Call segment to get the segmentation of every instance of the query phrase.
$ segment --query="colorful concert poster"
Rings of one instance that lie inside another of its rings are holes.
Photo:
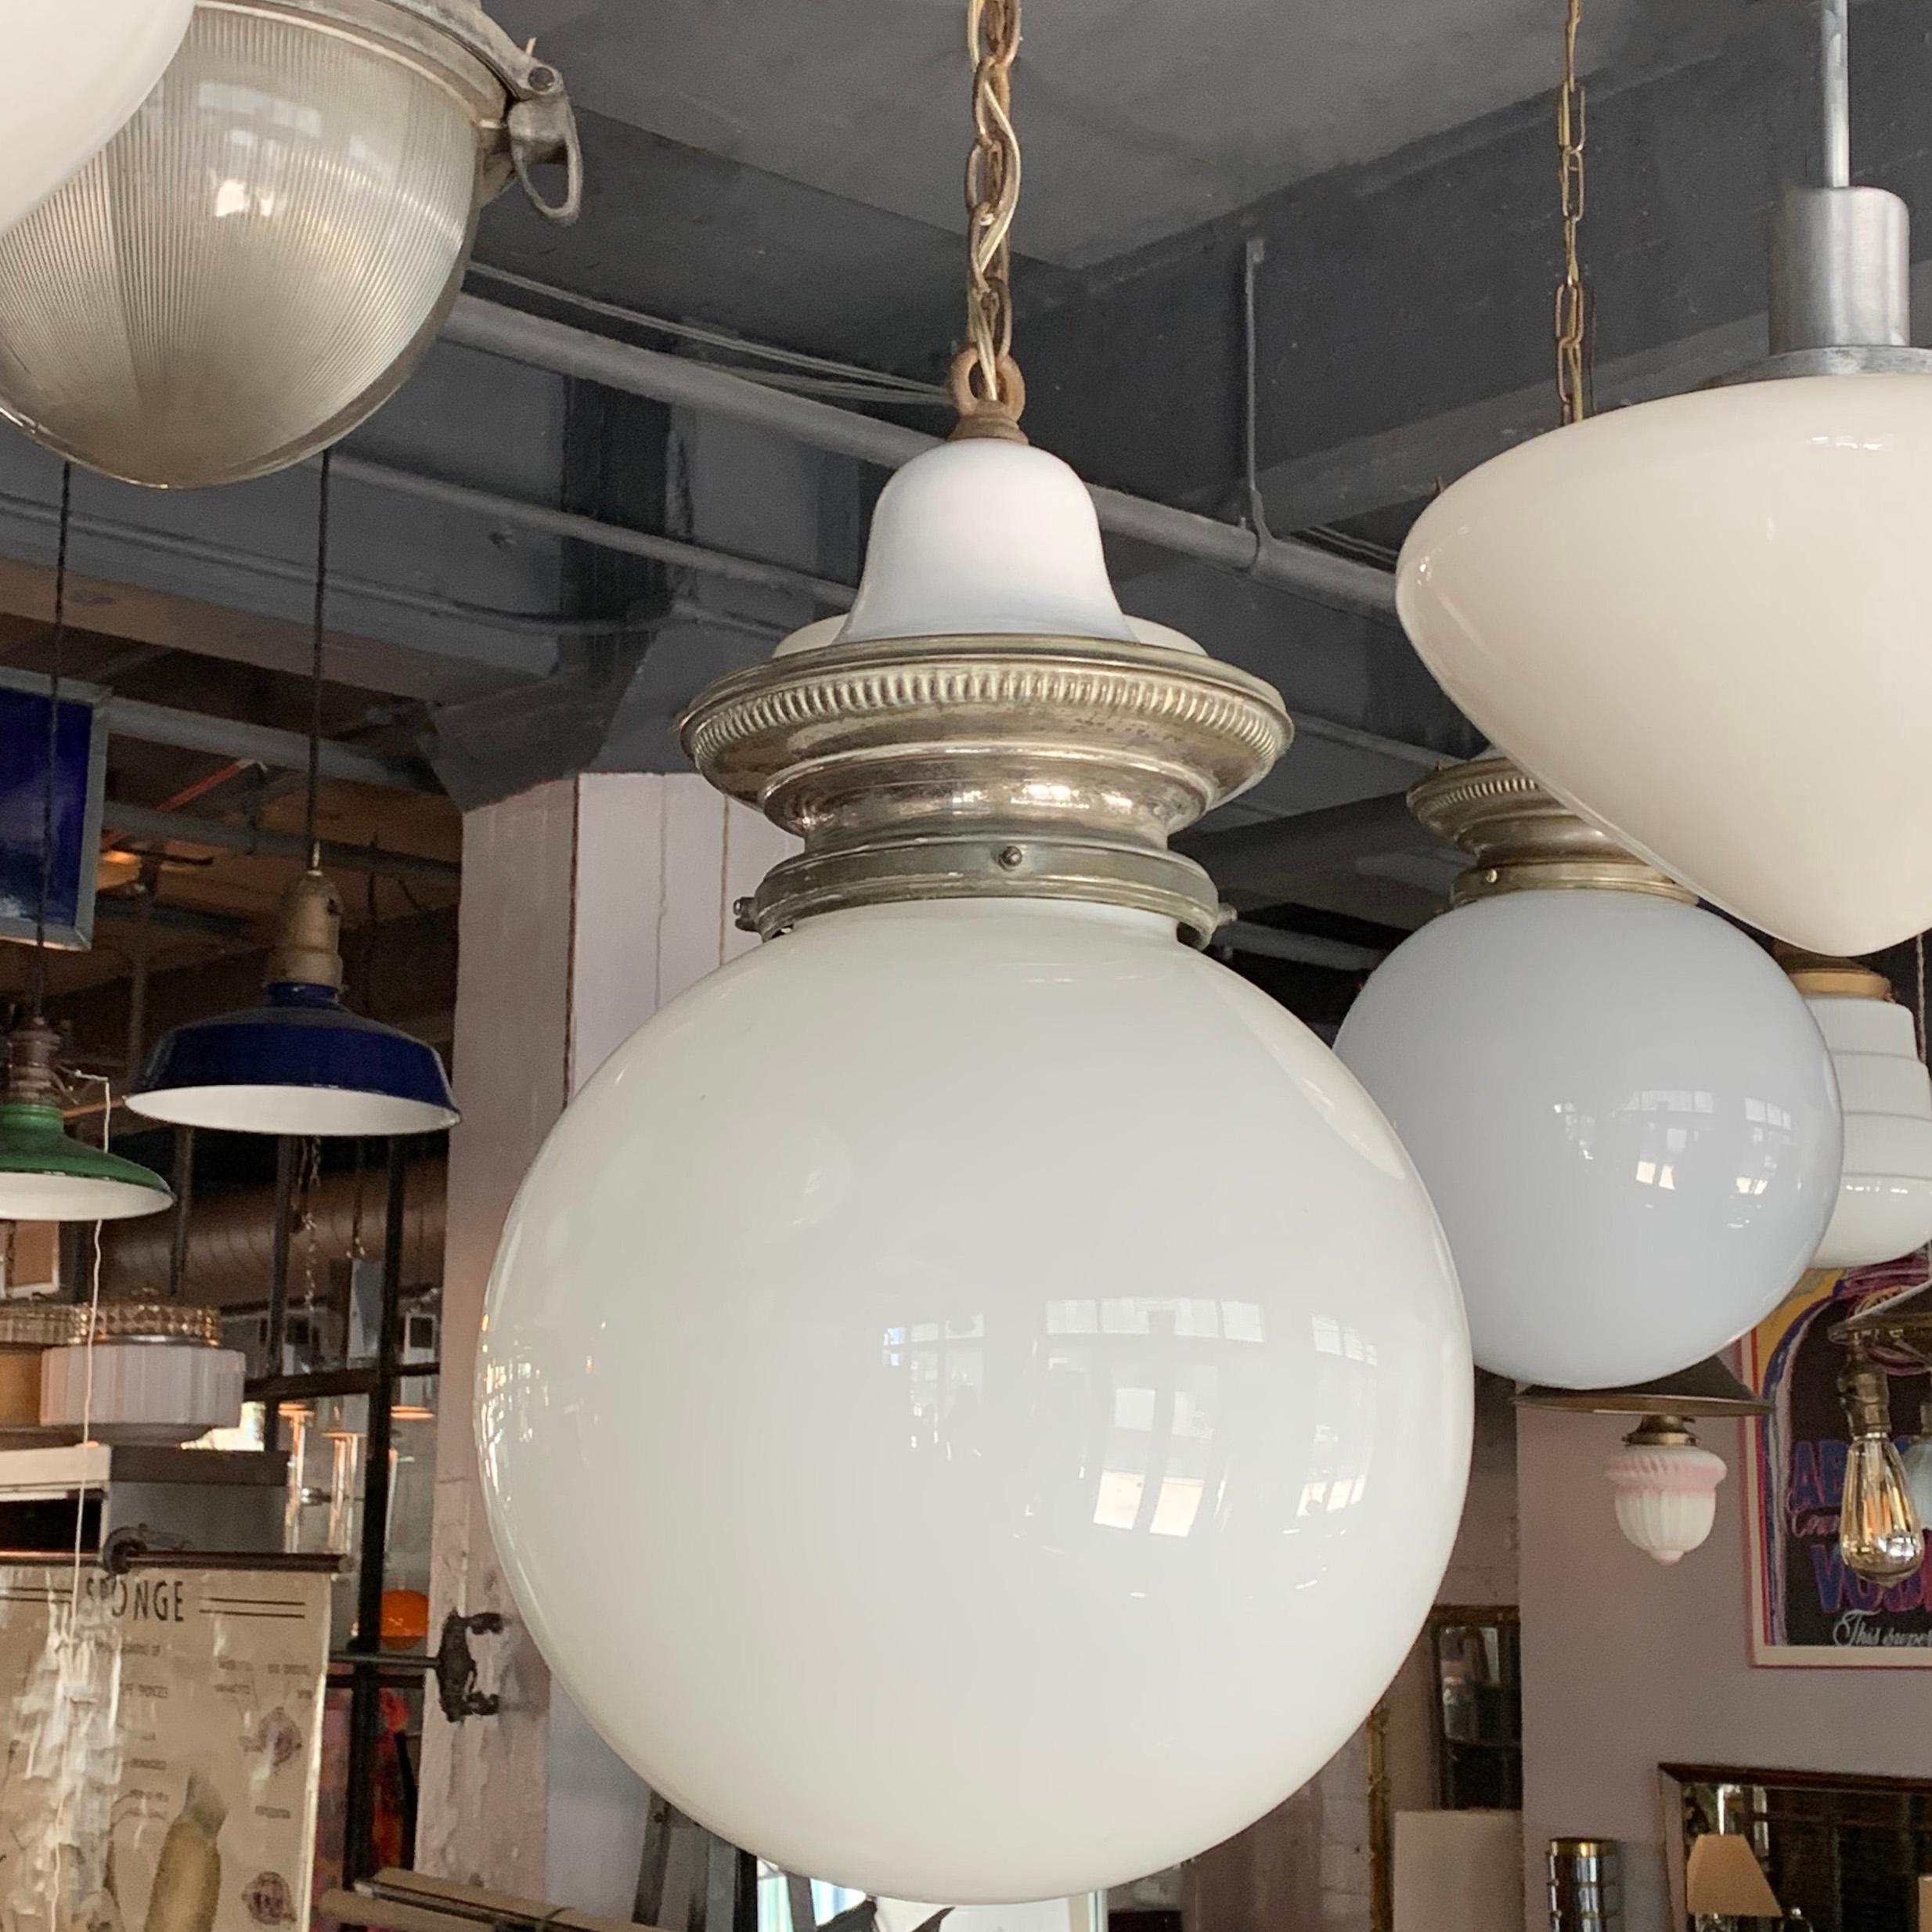
[[[1845,1567],[1838,1550],[1839,1508],[1848,1451],[1847,1427],[1836,1384],[1845,1354],[1828,1339],[1830,1328],[1862,1309],[1926,1280],[1926,1259],[1916,1253],[1898,1261],[1844,1272],[1808,1274],[1797,1292],[1746,1339],[1743,1348],[1746,1379],[1773,1404],[1771,1415],[1749,1426],[1746,1476],[1754,1663],[1773,1667],[1932,1667],[1932,1566],[1889,1588],[1871,1584]],[[1894,1433],[1901,1447],[1915,1432],[1927,1382],[1923,1368],[1891,1376]]]

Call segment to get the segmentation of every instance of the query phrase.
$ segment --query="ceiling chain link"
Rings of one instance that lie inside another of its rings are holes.
[[[1557,390],[1563,424],[1581,421],[1589,412],[1588,340],[1591,303],[1580,267],[1577,232],[1585,211],[1584,151],[1587,131],[1585,94],[1577,75],[1577,49],[1581,0],[1566,0],[1563,79],[1555,99],[1564,259],[1563,275],[1555,291],[1554,320]]]
[[[975,139],[967,165],[965,180],[968,228],[968,348],[956,362],[953,390],[964,420],[982,414],[1015,423],[1023,407],[1024,391],[1012,355],[1013,321],[1011,283],[1011,233],[1021,186],[1021,152],[1011,112],[1012,70],[1020,45],[1020,0],[968,0],[968,47],[972,59]]]

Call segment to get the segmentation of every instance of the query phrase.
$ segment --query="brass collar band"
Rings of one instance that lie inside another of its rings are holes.
[[[1627,891],[1695,904],[1696,896],[1573,813],[1506,756],[1491,755],[1439,770],[1418,782],[1408,794],[1411,810],[1428,831],[1469,852],[1476,863],[1457,877],[1450,890],[1454,907],[1508,892],[1563,889]]]
[[[1774,955],[1797,990],[1806,997],[1848,997],[1891,1003],[1894,997],[1891,984],[1883,974],[1851,960],[1811,953],[1780,941],[1773,943]]]
[[[809,916],[848,907],[941,898],[1059,899],[1136,908],[1171,918],[1194,944],[1205,944],[1225,917],[1206,872],[1166,846],[1170,836],[1260,780],[1285,750],[1292,730],[1279,695],[1260,679],[1211,660],[1155,646],[1050,636],[951,636],[884,641],[796,651],[723,679],[701,694],[679,726],[683,748],[707,780],[802,839],[804,851],[774,868],[741,912],[741,924],[769,939]]]

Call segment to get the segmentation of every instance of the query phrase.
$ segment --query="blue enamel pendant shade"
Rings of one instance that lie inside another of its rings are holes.
[[[423,1133],[449,1127],[460,1118],[442,1064],[434,1050],[406,1033],[345,1011],[341,1002],[340,902],[326,878],[313,869],[297,879],[283,904],[279,943],[270,961],[264,1000],[255,1007],[176,1028],[158,1042],[128,1104],[147,1118],[195,1127],[274,1135],[377,1137]]]

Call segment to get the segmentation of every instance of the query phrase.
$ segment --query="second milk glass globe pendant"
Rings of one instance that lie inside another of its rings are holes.
[[[1565,809],[1506,759],[1492,756],[1425,778],[1410,795],[1422,823],[1476,855],[1454,889],[1454,908],[1406,940],[1373,975],[1341,1029],[1336,1050],[1384,1109],[1422,1172],[1454,1252],[1478,1364],[1523,1381],[1580,1389],[1646,1382],[1684,1368],[1730,1343],[1772,1309],[1808,1267],[1837,1201],[1841,1147],[1839,1105],[1830,1058],[1802,999],[1764,950]]]
[[[1217,922],[1212,885],[1166,836],[1262,776],[1285,745],[1289,723],[1271,688],[1198,652],[1137,642],[1109,586],[1090,498],[1065,464],[1015,442],[979,439],[920,456],[886,486],[851,618],[703,694],[683,726],[699,770],[805,839],[745,910],[770,942],[667,1006],[611,1057],[557,1125],[514,1204],[491,1284],[478,1370],[478,1437],[492,1527],[517,1602],[551,1668],[613,1747],[679,1809],[784,1868],[884,1895],[961,1903],[1037,1899],[1098,1889],[1206,1850],[1299,1789],[1368,1715],[1424,1621],[1458,1524],[1470,1436],[1471,1364],[1450,1256],[1418,1175],[1373,1101],[1307,1028],[1198,948]]]

